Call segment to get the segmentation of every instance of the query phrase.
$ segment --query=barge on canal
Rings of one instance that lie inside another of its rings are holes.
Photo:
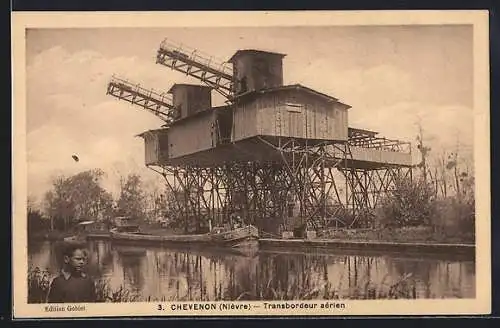
[[[130,218],[124,217],[115,218],[115,227],[110,230],[111,241],[144,243],[148,242],[163,245],[171,244],[191,246],[211,247],[228,249],[239,253],[250,254],[257,252],[259,245],[259,233],[257,228],[252,225],[245,225],[229,230],[224,230],[216,228],[207,233],[201,234],[169,235],[165,235],[153,234],[140,231],[139,226],[131,222]]]

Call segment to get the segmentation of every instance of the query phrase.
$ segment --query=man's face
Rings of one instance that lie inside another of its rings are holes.
[[[76,272],[81,272],[86,264],[87,258],[86,253],[82,250],[78,249],[73,252],[73,253],[71,257],[66,256],[65,261],[69,266],[70,268]]]

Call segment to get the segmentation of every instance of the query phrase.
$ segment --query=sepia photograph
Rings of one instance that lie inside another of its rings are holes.
[[[229,13],[170,13],[166,23],[160,14],[130,16],[111,15],[106,27],[102,16],[60,14],[61,21],[42,14],[18,18],[20,35],[13,43],[22,53],[13,70],[16,100],[13,107],[15,156],[14,165],[14,311],[25,317],[129,315],[320,315],[432,313],[488,313],[490,304],[489,223],[489,91],[487,73],[487,14],[476,12],[434,15],[415,14],[423,23],[404,23],[404,15],[387,15],[387,23],[366,12],[366,23],[346,13],[335,19],[334,13],[317,14],[317,24],[311,23],[312,13],[241,13],[239,22]]]

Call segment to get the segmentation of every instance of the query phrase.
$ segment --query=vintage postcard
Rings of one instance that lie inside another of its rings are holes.
[[[41,318],[129,316],[287,316],[485,314],[491,311],[488,12],[484,11],[276,12],[13,13],[13,91],[13,312],[15,318]]]

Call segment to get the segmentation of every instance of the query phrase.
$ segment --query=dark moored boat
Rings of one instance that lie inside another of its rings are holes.
[[[117,241],[144,242],[150,242],[158,244],[173,244],[191,246],[197,245],[229,249],[237,251],[241,253],[249,254],[258,250],[258,241],[259,235],[258,230],[255,226],[249,225],[227,231],[215,230],[205,234],[181,235],[158,235],[145,233],[140,231],[138,225],[127,223],[125,218],[121,218],[121,224],[110,230],[111,239]]]

